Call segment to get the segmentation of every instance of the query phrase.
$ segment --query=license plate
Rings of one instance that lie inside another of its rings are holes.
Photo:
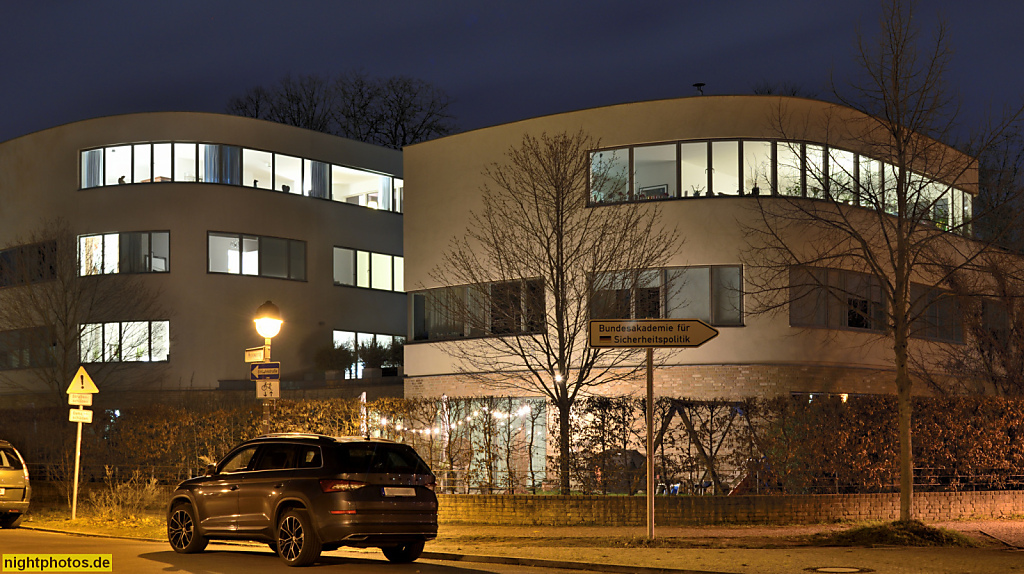
[[[412,497],[416,496],[416,492],[414,488],[398,487],[384,487],[383,492],[386,497]]]

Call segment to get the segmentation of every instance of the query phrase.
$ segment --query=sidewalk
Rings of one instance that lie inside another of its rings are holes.
[[[1024,521],[993,520],[944,523],[935,525],[962,532],[980,544],[979,548],[910,548],[898,547],[864,548],[807,546],[807,538],[819,532],[845,529],[842,525],[793,526],[675,527],[657,528],[655,542],[646,541],[646,528],[441,526],[438,540],[427,544],[424,560],[502,562],[526,566],[541,565],[605,572],[628,572],[639,574],[698,572],[788,574],[802,572],[866,572],[1003,574],[1024,571]]]

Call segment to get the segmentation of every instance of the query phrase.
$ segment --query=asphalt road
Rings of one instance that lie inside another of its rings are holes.
[[[540,574],[550,572],[565,574],[582,574],[582,571],[485,564],[458,564],[421,560],[411,564],[389,564],[379,551],[352,552],[343,550],[324,554],[319,562],[310,568],[298,569],[287,567],[267,548],[211,543],[205,552],[193,555],[183,555],[173,552],[166,543],[77,536],[20,529],[0,530],[0,554],[112,554],[113,572],[134,574],[180,572],[199,574],[228,574],[320,572],[334,571],[349,574],[378,573],[471,574],[493,573],[498,574]]]

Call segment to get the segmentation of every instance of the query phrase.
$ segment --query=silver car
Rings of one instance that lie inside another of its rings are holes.
[[[28,469],[19,452],[8,441],[0,440],[0,528],[15,528],[20,524],[29,507],[31,492]]]

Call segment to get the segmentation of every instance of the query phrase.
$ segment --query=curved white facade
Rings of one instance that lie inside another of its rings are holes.
[[[154,349],[150,364],[133,365],[133,369],[152,369],[151,384],[163,389],[218,388],[222,381],[248,380],[244,349],[262,344],[251,322],[257,306],[270,299],[280,308],[285,324],[273,343],[273,360],[282,362],[282,380],[313,379],[313,353],[332,344],[339,335],[405,335],[406,314],[402,278],[401,152],[270,122],[223,115],[195,113],[148,113],[100,118],[61,126],[0,143],[0,246],[5,249],[38,232],[43,220],[65,219],[79,239],[83,274],[132,273],[159,294],[160,317],[110,317],[110,322],[167,322],[170,347]],[[381,195],[355,191],[347,184],[357,180],[381,186]],[[100,346],[91,354],[83,347],[85,364],[109,362]],[[4,375],[16,378],[17,365],[5,364]]]
[[[708,269],[713,284],[716,270],[742,281],[742,291],[749,291],[752,270],[744,268],[741,253],[748,245],[743,226],[753,223],[758,214],[752,192],[768,202],[772,194],[816,197],[815,178],[836,177],[843,161],[848,177],[871,177],[871,166],[885,166],[884,158],[873,157],[871,144],[853,136],[857,129],[842,129],[865,119],[858,112],[823,102],[794,98],[751,96],[692,97],[619,105],[541,117],[469,132],[411,146],[404,151],[407,182],[405,232],[406,280],[410,292],[440,287],[431,277],[453,237],[462,235],[470,222],[470,213],[482,209],[479,190],[486,182],[484,167],[505,161],[504,153],[525,135],[586,132],[600,144],[591,154],[591,161],[619,161],[630,175],[617,196],[590,195],[591,209],[615,209],[616,202],[657,200],[665,219],[676,225],[686,245],[668,263],[671,269]],[[786,312],[752,315],[740,300],[738,316],[707,317],[721,334],[703,347],[675,352],[655,375],[657,393],[677,396],[717,398],[797,392],[850,393],[893,392],[891,349],[870,329],[801,324]],[[462,381],[453,362],[428,335],[422,335],[411,325],[405,365],[407,395],[486,395],[494,392]],[[971,171],[944,189],[935,224],[952,228],[970,219],[971,201],[976,189],[976,176]],[[636,390],[633,385],[615,384],[597,388],[601,393],[624,394]],[[659,161],[667,175],[657,175]],[[856,196],[845,202],[858,206]]]

